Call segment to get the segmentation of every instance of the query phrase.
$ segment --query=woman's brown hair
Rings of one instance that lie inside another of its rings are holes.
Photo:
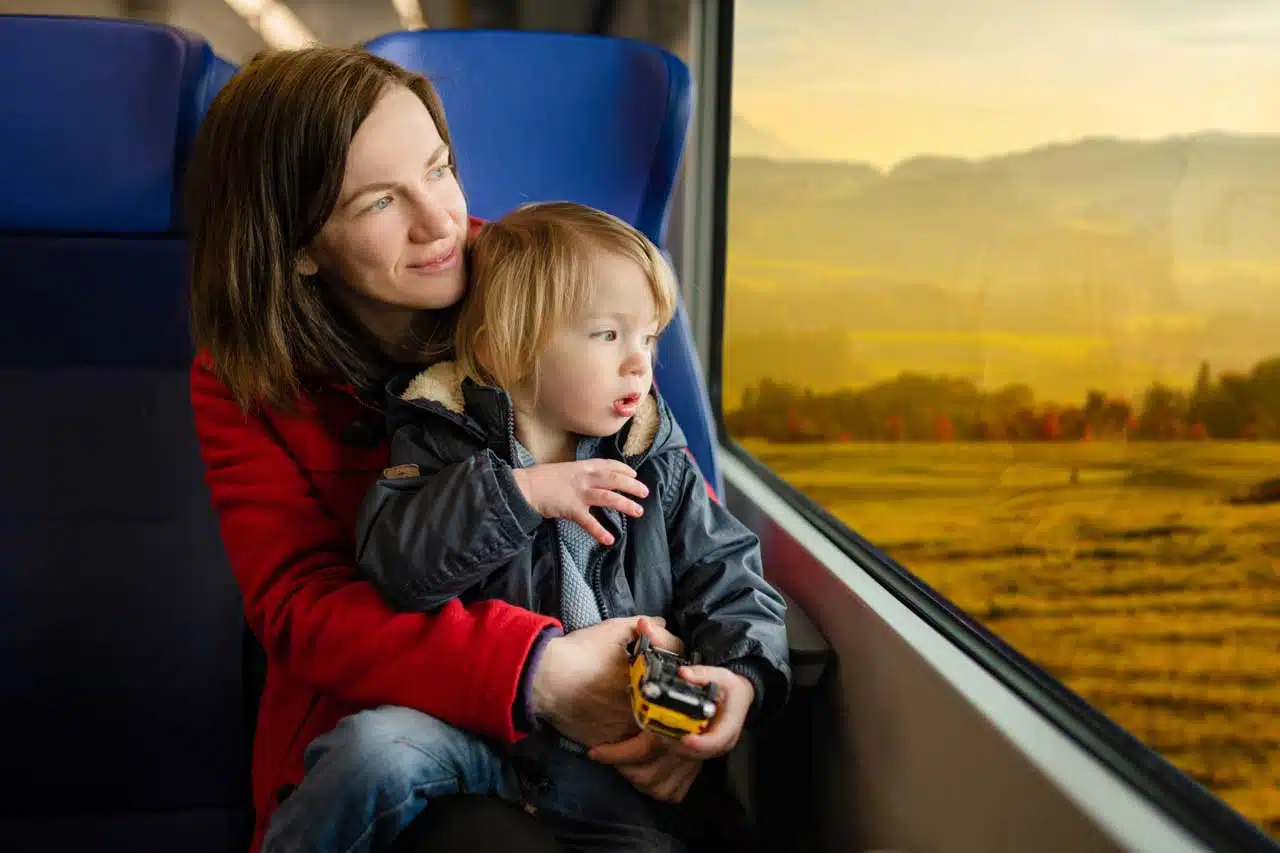
[[[191,240],[190,328],[196,348],[208,352],[218,375],[244,409],[266,405],[288,409],[309,381],[347,382],[363,388],[375,380],[380,357],[377,343],[338,303],[329,288],[318,280],[300,275],[296,268],[300,253],[315,238],[335,207],[344,176],[348,152],[354,135],[389,86],[402,85],[421,98],[446,146],[451,142],[439,94],[427,79],[356,48],[312,47],[299,50],[262,52],[245,65],[215,97],[197,135],[186,177],[187,214]]]

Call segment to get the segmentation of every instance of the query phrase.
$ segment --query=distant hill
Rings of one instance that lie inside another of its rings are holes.
[[[798,152],[783,143],[774,135],[759,128],[735,113],[731,118],[730,139],[731,157],[748,156],[786,158],[791,159],[796,157]]]
[[[1184,385],[1203,357],[1219,368],[1246,366],[1280,347],[1280,137],[1207,133],[1148,142],[1093,138],[975,160],[933,156],[913,157],[884,172],[867,164],[800,161],[740,155],[731,160],[729,210],[729,335],[738,341],[727,375],[730,395],[768,375],[789,377],[766,363],[771,352],[803,333],[831,354],[820,364],[807,363],[816,388],[863,383],[909,368],[952,372],[985,382],[1026,381],[1044,393],[1074,395],[1087,383],[1108,382],[1115,392],[1131,392],[1162,376]]]

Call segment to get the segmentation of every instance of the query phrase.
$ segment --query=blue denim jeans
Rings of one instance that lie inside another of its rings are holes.
[[[399,706],[384,706],[351,715],[307,746],[303,781],[284,799],[271,818],[262,853],[381,853],[436,798],[456,793],[485,794],[525,807],[548,825],[568,853],[595,851],[633,851],[637,853],[685,853],[678,810],[641,794],[612,768],[547,743],[532,752],[537,756],[509,759],[486,741],[420,712]]]

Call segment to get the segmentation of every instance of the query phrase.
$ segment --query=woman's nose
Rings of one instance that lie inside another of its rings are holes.
[[[454,227],[450,211],[444,206],[427,197],[414,205],[414,217],[411,228],[411,237],[420,242],[432,242],[452,234]]]

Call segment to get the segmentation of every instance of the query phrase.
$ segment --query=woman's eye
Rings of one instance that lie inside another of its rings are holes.
[[[381,211],[386,209],[390,204],[393,199],[389,196],[384,196],[374,202],[370,209],[374,211]]]

